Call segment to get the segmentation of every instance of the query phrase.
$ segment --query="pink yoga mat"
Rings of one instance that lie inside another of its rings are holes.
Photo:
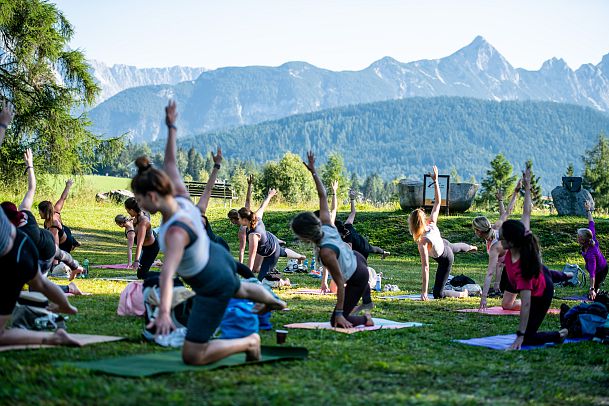
[[[300,294],[317,295],[335,295],[335,293],[330,293],[332,292],[326,293],[322,293],[320,289],[299,289],[292,293],[296,294]]]
[[[499,306],[489,307],[483,312],[479,312],[479,309],[463,309],[457,310],[458,312],[471,313],[477,313],[489,315],[519,315],[521,311],[517,310],[505,310]],[[550,314],[560,314],[560,309],[550,308],[547,313]]]
[[[361,326],[348,329],[332,327],[329,322],[315,322],[295,323],[284,325],[288,328],[301,329],[326,329],[347,334],[351,334],[363,331],[371,331],[383,329],[399,329],[413,327],[419,327],[423,325],[422,323],[412,322],[399,322],[378,318],[373,318],[375,325],[367,327]]]

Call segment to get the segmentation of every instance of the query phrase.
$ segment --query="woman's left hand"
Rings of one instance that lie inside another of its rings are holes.
[[[168,314],[160,314],[146,326],[149,328],[156,327],[156,335],[161,336],[170,334],[176,328]]]
[[[517,336],[516,340],[513,343],[509,348],[508,350],[519,350],[521,349],[524,338],[523,336]]]
[[[139,268],[140,262],[138,261],[134,261],[131,266],[134,270],[137,270]]]

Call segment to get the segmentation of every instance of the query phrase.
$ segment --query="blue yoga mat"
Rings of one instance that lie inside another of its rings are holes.
[[[484,347],[497,350],[507,350],[516,339],[516,334],[509,334],[507,335],[499,335],[486,337],[458,340],[453,340],[453,341],[468,345]],[[547,347],[556,345],[553,343],[548,343],[548,344],[536,346],[522,346],[521,350],[528,350]],[[589,340],[585,338],[575,338],[571,339],[567,338],[563,343],[571,343]]]

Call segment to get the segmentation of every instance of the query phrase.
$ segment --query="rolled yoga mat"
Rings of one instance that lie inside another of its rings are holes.
[[[183,362],[181,351],[158,352],[91,361],[71,362],[57,362],[53,364],[60,366],[67,366],[95,371],[125,377],[145,377],[165,373],[170,373],[188,371],[200,371],[242,365],[251,365],[286,360],[297,360],[306,359],[308,355],[308,349],[301,347],[261,346],[262,357],[261,361],[246,362],[244,353],[235,354],[211,364],[199,366],[188,365]]]

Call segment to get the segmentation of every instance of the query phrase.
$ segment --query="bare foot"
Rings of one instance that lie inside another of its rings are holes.
[[[353,315],[357,315],[363,311],[369,313],[374,307],[374,303],[371,302],[369,303],[356,306],[352,312],[349,314]]]
[[[568,334],[568,329],[565,328],[560,330],[559,331],[561,341],[565,341],[563,340],[566,339]]]
[[[470,246],[470,249],[466,252],[477,252],[478,249],[477,246],[472,246],[474,245]]]
[[[74,314],[78,312],[77,308],[68,303],[67,307],[63,307],[55,303],[50,303],[48,307],[49,310],[55,313]]]
[[[250,341],[248,348],[245,352],[246,352],[246,362],[259,361],[261,357],[260,338],[258,334],[254,333],[247,337]]]
[[[69,277],[69,279],[70,281],[74,279],[78,274],[82,274],[84,271],[83,267],[81,266],[78,267],[78,268],[71,270]]]
[[[365,326],[374,326],[374,322],[370,313],[366,313],[365,315],[366,319]]]
[[[382,261],[383,260],[388,256],[390,255],[390,252],[388,251],[383,251],[383,253],[381,257]]]
[[[270,312],[268,311],[277,310],[281,310],[287,307],[287,305],[284,301],[277,299],[276,298],[275,302],[270,304],[258,303],[254,306],[254,313],[259,314],[264,314]]]
[[[75,283],[72,282],[68,284],[69,293],[71,293],[74,295],[82,295],[82,291],[79,289]]]
[[[80,347],[81,345],[80,343],[67,334],[67,332],[63,329],[57,329],[54,334],[50,337],[44,340],[44,344],[75,346]]]

